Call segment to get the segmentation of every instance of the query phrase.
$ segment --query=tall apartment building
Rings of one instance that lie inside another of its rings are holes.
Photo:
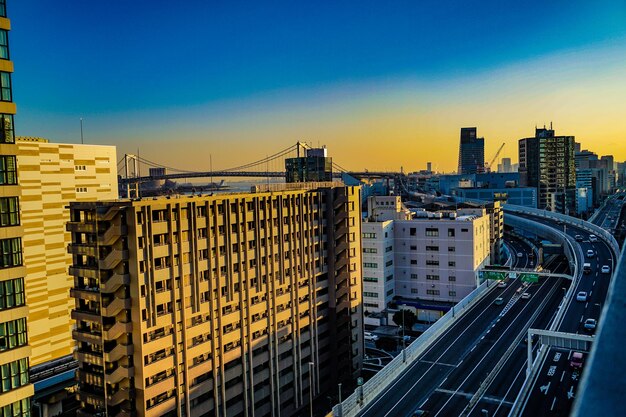
[[[557,212],[574,214],[576,210],[576,177],[574,153],[575,141],[574,136],[555,136],[555,130],[543,128],[536,129],[535,137],[519,139],[519,167],[521,184],[538,188],[538,207],[542,209],[549,209]]]
[[[494,204],[492,215],[484,208],[474,208],[433,212],[420,212],[412,214],[406,210],[398,197],[368,197],[368,218],[363,223],[363,266],[364,308],[370,312],[378,312],[387,307],[389,301],[387,279],[393,283],[393,296],[410,299],[450,302],[458,302],[477,287],[477,270],[490,263],[492,222],[496,222],[493,227],[495,231],[501,230],[502,220],[499,204]],[[376,284],[384,279],[385,285],[373,285],[365,281],[367,276],[377,278]],[[384,256],[378,253],[384,249]],[[371,247],[376,253],[366,249]]]
[[[471,127],[467,128],[461,128],[459,149],[458,170],[458,174],[473,174],[484,171],[484,138],[477,138],[477,127]]]
[[[77,324],[74,336],[77,346],[80,416],[105,412],[110,416],[293,416],[305,413],[312,383],[313,396],[326,403],[326,392],[335,392],[338,382],[349,382],[359,375],[363,355],[361,290],[360,189],[328,183],[306,184],[273,191],[96,203],[74,203],[70,206],[72,243],[74,287],[71,291],[76,303],[72,315]]]
[[[332,166],[332,158],[327,155],[327,148],[318,148],[304,149],[304,156],[300,156],[293,158],[285,158],[286,182],[288,183],[332,181],[333,177]]]
[[[72,201],[94,201],[116,199],[118,194],[116,148],[112,146],[52,143],[42,138],[17,137],[18,152],[17,160],[20,171],[21,201],[21,221],[24,229],[23,246],[26,267],[25,288],[29,307],[28,322],[28,334],[31,347],[30,366],[36,365],[72,354],[75,345],[71,333],[73,322],[69,317],[75,302],[68,296],[75,280],[67,273],[73,258],[66,250],[71,241],[71,236],[65,226],[70,216],[67,207]]]
[[[14,65],[9,59],[9,47],[8,36],[11,26],[6,13],[6,0],[0,2],[0,245],[2,252],[0,265],[0,416],[25,416],[30,415],[33,386],[29,381],[29,358],[31,351],[27,338],[27,323],[28,309],[26,303],[24,278],[27,272],[23,261],[22,248],[23,229],[20,219],[20,188],[18,184],[17,156],[18,148],[15,142],[14,116],[17,108],[14,103],[11,79]]]

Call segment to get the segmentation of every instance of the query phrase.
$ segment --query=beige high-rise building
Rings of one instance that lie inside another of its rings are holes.
[[[67,273],[73,259],[66,249],[71,242],[71,235],[66,229],[66,223],[69,219],[69,203],[75,201],[94,201],[117,199],[117,169],[116,148],[112,146],[50,143],[43,138],[17,137],[21,193],[21,219],[24,230],[23,244],[26,269],[25,288],[29,308],[28,321],[28,335],[32,351],[30,359],[31,366],[72,354],[75,345],[71,334],[73,323],[70,316],[75,301],[68,294],[74,283],[74,278]]]
[[[16,157],[18,151],[15,141],[14,116],[17,108],[13,102],[12,80],[13,64],[9,59],[9,49],[8,36],[11,26],[6,14],[6,1],[0,1],[0,247],[1,251],[0,262],[0,416],[30,416],[33,387],[29,380],[29,356],[31,352],[27,336],[27,321],[28,309],[25,296],[24,281],[26,270],[23,262],[22,249],[23,230],[20,220],[20,188],[18,184],[18,175]]]
[[[326,395],[337,392],[337,383],[353,381],[359,374],[363,356],[361,286],[360,189],[331,183],[289,184],[280,190],[245,193],[71,204],[71,220],[68,225],[72,238],[75,311],[78,370],[80,417],[105,412],[110,416],[211,416],[230,417],[293,416],[308,413],[309,394],[327,404]]]

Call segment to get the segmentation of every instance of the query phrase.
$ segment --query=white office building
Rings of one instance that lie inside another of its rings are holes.
[[[477,270],[490,263],[490,219],[486,210],[481,208],[428,212],[424,211],[411,213],[396,196],[384,197],[368,197],[368,215],[362,225],[364,311],[382,311],[395,296],[407,299],[441,302],[458,302],[477,287]]]

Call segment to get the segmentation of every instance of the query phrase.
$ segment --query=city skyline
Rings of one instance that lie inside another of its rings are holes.
[[[14,77],[23,135],[47,137],[56,142],[80,142],[79,118],[84,117],[85,143],[118,145],[118,154],[141,152],[143,157],[176,167],[207,169],[209,152],[216,169],[239,165],[300,141],[327,145],[336,162],[349,169],[423,169],[429,160],[437,171],[454,172],[457,159],[449,151],[457,146],[459,127],[477,126],[485,140],[485,159],[489,161],[503,141],[507,144],[500,156],[517,160],[517,140],[531,135],[535,126],[553,123],[558,134],[575,135],[584,146],[601,154],[614,153],[616,161],[626,160],[626,126],[619,115],[626,113],[626,83],[621,75],[626,67],[626,9],[616,1],[592,6],[581,2],[504,7],[489,1],[470,8],[454,4],[421,6],[406,4],[389,8],[371,3],[360,7],[319,5],[306,7],[282,4],[272,8],[192,2],[173,8],[141,1],[115,8],[97,5],[62,8],[26,1],[9,5],[14,23],[11,34],[12,56],[18,69]]]

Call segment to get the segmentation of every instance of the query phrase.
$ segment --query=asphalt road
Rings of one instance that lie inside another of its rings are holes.
[[[511,344],[513,339],[522,335],[535,319],[530,319],[536,311],[539,316],[552,315],[548,310],[555,311],[563,284],[560,279],[553,278],[543,280],[527,289],[534,295],[528,300],[522,300],[516,290],[522,285],[518,280],[510,281],[506,288],[495,288],[479,302],[468,311],[429,348],[418,360],[379,397],[370,403],[360,416],[409,416],[421,406],[426,408],[431,406],[429,401],[433,401],[433,411],[444,410],[442,415],[456,415],[454,409],[465,406],[469,401],[466,394],[475,392],[493,365]],[[499,296],[503,297],[505,301],[500,307],[493,304],[494,299]],[[465,404],[456,403],[457,398],[463,400]],[[454,401],[447,401],[446,397],[454,397]],[[520,259],[515,262],[528,262]]]
[[[522,416],[568,416],[574,401],[580,377],[580,373],[569,367],[569,358],[572,352],[568,350],[551,348],[541,367],[538,378],[534,383],[524,408]],[[589,233],[577,228],[567,226],[565,232],[572,236],[578,234],[584,237],[583,241],[579,242],[585,254],[590,249],[594,251],[596,255],[591,258],[586,257],[585,262],[591,263],[591,273],[583,275],[575,290],[575,294],[582,290],[588,293],[587,302],[577,301],[575,296],[570,301],[563,319],[558,329],[559,331],[586,334],[593,334],[583,328],[584,321],[588,318],[599,319],[611,279],[611,274],[604,274],[599,271],[603,265],[609,265],[614,270],[615,260],[607,244],[602,241],[590,242],[588,237]],[[606,217],[615,210],[607,208],[596,219],[596,224],[603,224]]]

